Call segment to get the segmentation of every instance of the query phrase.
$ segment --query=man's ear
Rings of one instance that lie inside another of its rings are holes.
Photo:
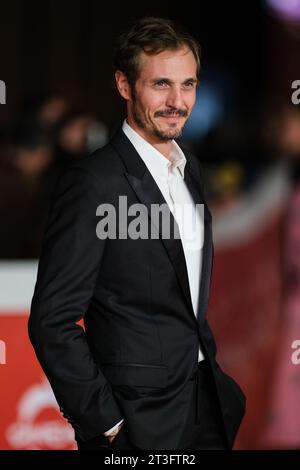
[[[115,73],[115,79],[117,88],[121,96],[126,100],[130,100],[131,96],[130,92],[130,88],[127,77],[126,76],[122,71],[118,70]]]

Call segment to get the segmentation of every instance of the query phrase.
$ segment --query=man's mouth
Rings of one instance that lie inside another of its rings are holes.
[[[155,113],[155,117],[161,117],[169,119],[177,119],[181,117],[186,117],[187,115],[187,111],[181,110],[179,111],[158,111]]]
[[[169,115],[165,116],[162,116],[162,118],[169,120],[177,120],[181,118],[181,116],[177,115]]]

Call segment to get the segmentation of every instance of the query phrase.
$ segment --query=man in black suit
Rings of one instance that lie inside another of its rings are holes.
[[[143,18],[122,35],[115,55],[116,85],[127,106],[127,118],[106,146],[73,165],[59,181],[50,211],[29,320],[29,334],[37,356],[50,382],[62,412],[73,426],[79,449],[231,449],[245,410],[245,397],[236,382],[222,371],[215,359],[216,344],[206,319],[213,256],[211,216],[203,195],[203,179],[198,161],[193,155],[181,149],[174,139],[178,138],[195,102],[196,88],[200,66],[198,43],[167,20],[156,18]],[[84,317],[85,331],[76,323]],[[160,217],[152,210],[160,208]]]

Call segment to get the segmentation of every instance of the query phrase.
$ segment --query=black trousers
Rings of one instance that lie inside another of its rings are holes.
[[[229,448],[226,441],[225,432],[218,403],[217,396],[213,380],[209,369],[205,360],[199,363],[196,372],[191,378],[193,385],[193,392],[191,398],[189,413],[186,422],[181,441],[178,449],[183,450],[224,450]],[[129,450],[139,449],[128,439],[127,425],[125,420],[121,429],[117,435],[110,444],[105,436],[101,435],[96,438],[84,442],[77,438],[78,450],[107,450],[111,449],[118,450]],[[174,449],[165,449],[168,450],[176,450]]]

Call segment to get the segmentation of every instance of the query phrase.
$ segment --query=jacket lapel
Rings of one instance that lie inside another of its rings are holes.
[[[203,247],[202,268],[200,285],[199,296],[199,305],[197,315],[198,321],[203,321],[207,310],[209,298],[209,291],[211,282],[211,278],[213,254],[212,233],[212,219],[211,214],[207,205],[203,194],[201,190],[201,183],[195,175],[199,173],[194,169],[193,164],[190,160],[187,160],[185,175],[184,179],[188,188],[191,193],[196,204],[204,204],[204,242]]]

